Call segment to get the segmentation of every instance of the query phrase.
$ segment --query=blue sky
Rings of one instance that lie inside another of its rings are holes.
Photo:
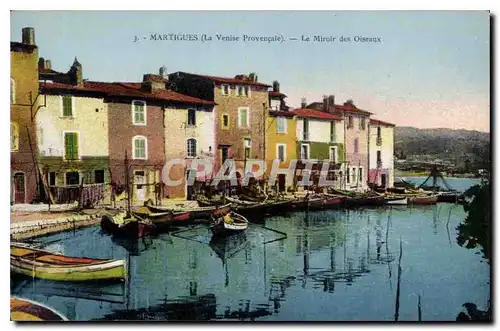
[[[11,15],[11,40],[20,41],[22,27],[28,26],[35,27],[40,56],[51,60],[55,70],[67,71],[76,55],[83,66],[84,78],[103,81],[139,81],[144,73],[157,73],[159,66],[166,65],[168,72],[185,71],[232,77],[237,74],[255,72],[259,75],[259,81],[270,83],[278,79],[290,105],[299,106],[301,97],[306,97],[308,102],[320,100],[324,94],[334,94],[337,104],[352,98],[358,107],[371,111],[380,119],[390,121],[401,126],[462,128],[489,131],[490,120],[489,85],[489,13],[485,11],[464,11],[432,12],[421,11],[383,12],[329,12],[325,11],[299,12],[156,12],[13,11]],[[150,41],[133,42],[133,36],[148,36],[152,33],[178,33],[270,36],[280,34],[286,38],[304,35],[381,37],[382,43],[304,43],[297,41],[277,43]]]

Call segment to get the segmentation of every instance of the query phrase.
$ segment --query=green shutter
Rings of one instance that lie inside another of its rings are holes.
[[[71,96],[63,96],[63,116],[72,116],[72,100]]]
[[[78,158],[78,144],[77,133],[66,133],[65,136],[65,153],[66,159],[71,160],[79,159]]]

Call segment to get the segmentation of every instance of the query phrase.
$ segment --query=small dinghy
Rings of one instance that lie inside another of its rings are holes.
[[[12,243],[10,247],[10,256],[11,270],[16,273],[31,277],[55,281],[68,281],[72,282],[89,281],[114,280],[126,280],[126,266],[124,260],[99,259],[80,257],[70,257],[34,248],[21,243]]]
[[[127,217],[123,214],[113,215],[106,214],[101,217],[101,228],[103,232],[109,234],[120,237],[124,237],[132,239],[138,239],[146,236],[156,234],[156,228],[154,224],[150,220],[146,219],[141,219],[137,217]]]
[[[221,236],[227,236],[243,232],[247,229],[248,225],[248,220],[243,216],[234,212],[230,212],[223,216],[216,219],[211,228],[214,235]]]
[[[36,321],[69,321],[66,317],[52,308],[50,308],[40,303],[31,300],[23,299],[15,297],[10,297],[10,317],[11,321],[25,321],[29,322]]]

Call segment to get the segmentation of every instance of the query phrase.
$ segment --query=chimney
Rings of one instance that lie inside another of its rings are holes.
[[[164,66],[163,66],[159,68],[159,74],[163,79],[168,80],[167,68]]]
[[[332,112],[335,110],[335,99],[334,95],[329,95],[328,98],[328,109],[331,113]]]
[[[144,74],[143,77],[143,81],[141,85],[141,87],[145,90],[149,92],[160,89],[165,89],[165,85],[166,81],[161,75],[148,74]]]
[[[278,81],[274,81],[273,84],[273,91],[276,92],[280,92],[280,85]]]
[[[75,58],[72,67],[71,67],[69,72],[71,77],[72,82],[71,82],[73,85],[80,86],[83,84],[83,78],[82,66],[80,62],[78,61],[76,57]]]
[[[45,68],[48,69],[52,69],[51,66],[51,60],[46,60],[45,63]]]
[[[25,44],[32,45],[36,45],[35,42],[35,32],[34,28],[30,27],[26,27],[22,29],[22,43]]]
[[[306,99],[304,96],[302,99],[301,97],[301,108],[306,108],[307,104]]]
[[[250,80],[252,82],[257,82],[258,78],[256,73],[250,73],[248,76],[248,80]]]
[[[326,112],[328,111],[328,98],[325,94],[323,97],[322,110]]]
[[[42,57],[40,57],[38,63],[38,68],[41,69],[46,69],[46,62],[44,58]]]

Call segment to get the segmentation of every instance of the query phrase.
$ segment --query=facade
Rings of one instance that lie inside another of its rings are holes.
[[[369,184],[375,185],[381,187],[393,187],[394,179],[394,129],[395,125],[390,123],[374,119],[370,119],[369,163]]]
[[[344,157],[345,162],[342,173],[342,187],[347,190],[368,190],[369,149],[369,122],[371,113],[367,111],[357,108],[351,100],[346,101],[343,105],[335,105],[334,95],[324,97],[323,103],[317,102],[309,105],[307,108],[313,109],[339,116],[343,119],[344,135],[343,141],[345,142]]]
[[[96,184],[109,183],[110,177],[109,172],[108,107],[104,100],[105,92],[95,88],[82,81],[82,66],[76,59],[68,73],[64,74],[56,73],[61,77],[77,77],[74,84],[60,83],[54,73],[45,60],[40,59],[39,65],[40,77],[40,92],[43,97],[43,102],[36,115],[37,139],[40,162],[47,185],[51,187],[59,187],[86,184]],[[63,82],[71,83],[70,79]]]
[[[33,28],[22,28],[22,42],[11,42],[10,47],[11,70],[10,83],[10,100],[11,154],[11,204],[30,203],[37,197],[38,182],[40,170],[35,161],[37,152],[34,114],[36,113],[39,100],[38,85],[38,49],[35,43],[35,33]]]
[[[324,160],[328,160],[330,164],[329,169],[329,175],[326,179],[338,181],[338,188],[341,187],[342,164],[345,160],[344,145],[344,129],[342,117],[338,115],[311,109],[303,108],[293,110],[297,117],[296,130],[296,136],[297,142],[296,146],[297,152],[297,156],[302,160],[311,160],[317,163],[313,170],[318,176]]]
[[[265,112],[269,102],[268,91],[268,85],[259,82],[256,74],[252,73],[248,75],[238,75],[233,78],[228,78],[200,75],[182,72],[178,72],[168,75],[171,88],[177,92],[213,102],[217,105],[215,113],[215,128],[217,144],[215,151],[216,169],[228,158],[233,158],[241,175],[247,159],[263,159],[265,144],[264,134],[265,128]]]
[[[180,94],[167,89],[167,76],[146,74],[142,83],[100,83],[108,92],[107,100],[109,111],[109,146],[110,166],[113,181],[120,186],[126,183],[125,156],[127,154],[129,165],[129,179],[133,186],[133,200],[135,204],[141,204],[150,199],[158,203],[163,198],[187,198],[187,190],[185,178],[190,159],[210,152],[214,145],[213,114],[213,102],[199,99]],[[166,186],[161,184],[163,180],[163,168],[167,161],[173,159],[185,159],[186,165],[176,164],[169,171],[170,179],[182,182],[175,186]]]
[[[289,110],[284,100],[287,96],[279,91],[279,84],[276,80],[273,84],[273,90],[269,92],[269,110],[266,115],[266,120],[265,133],[266,139],[265,143],[266,161],[266,177],[268,177],[272,169],[274,160],[280,159],[279,168],[289,168],[291,160],[297,160],[296,122],[295,113]],[[278,174],[277,183],[281,191],[286,190],[286,179]]]

